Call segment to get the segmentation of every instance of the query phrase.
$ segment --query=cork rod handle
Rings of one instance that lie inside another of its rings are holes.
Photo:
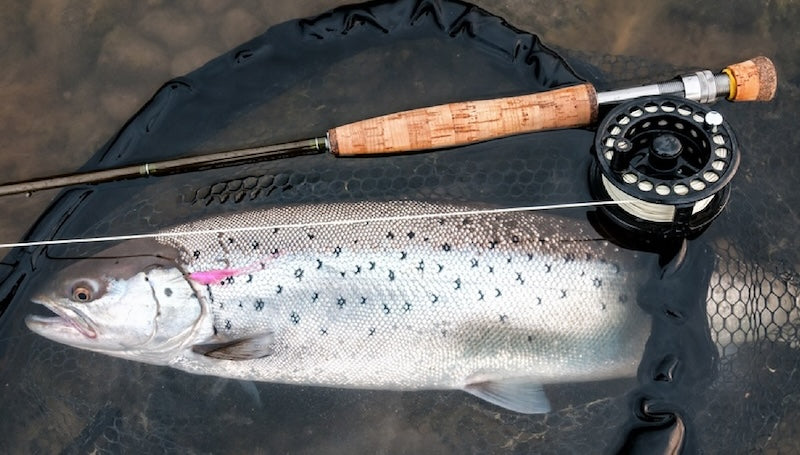
[[[402,152],[453,147],[518,134],[554,129],[587,126],[596,120],[598,107],[594,87],[588,83],[540,93],[495,99],[454,103],[411,110],[363,120],[334,128],[328,131],[331,152],[338,156],[349,156],[398,153]]]
[[[722,71],[729,76],[730,84],[728,99],[732,101],[769,101],[773,99],[777,88],[777,76],[775,67],[773,63],[769,58],[763,56],[759,56],[752,59],[742,62],[730,65]]]

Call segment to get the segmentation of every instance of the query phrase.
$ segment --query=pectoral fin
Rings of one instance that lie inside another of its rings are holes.
[[[465,391],[477,397],[496,405],[516,412],[528,414],[546,413],[550,411],[550,404],[541,385],[530,378],[477,379],[476,381],[470,382],[464,387]]]
[[[274,333],[268,333],[261,335],[257,335],[225,342],[201,344],[195,345],[191,348],[193,352],[217,359],[228,360],[249,360],[268,356],[273,353],[274,337]]]

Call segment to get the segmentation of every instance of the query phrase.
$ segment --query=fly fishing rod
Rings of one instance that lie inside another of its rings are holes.
[[[776,72],[773,64],[767,57],[758,57],[726,67],[718,74],[705,70],[681,76],[673,80],[649,85],[598,93],[591,84],[586,83],[533,94],[495,99],[459,102],[404,111],[355,122],[330,129],[325,136],[282,144],[235,150],[87,172],[62,175],[0,185],[0,196],[57,188],[73,185],[96,183],[155,175],[166,175],[242,164],[257,161],[328,152],[338,157],[383,155],[454,147],[513,135],[547,130],[589,126],[597,120],[599,106],[657,95],[673,95],[702,103],[709,103],[723,97],[733,101],[767,101],[773,98],[776,88]]]

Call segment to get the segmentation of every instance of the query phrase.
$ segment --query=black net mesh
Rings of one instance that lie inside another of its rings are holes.
[[[794,125],[783,123],[763,128],[765,118],[791,118],[792,100],[779,100],[762,106],[718,105],[743,145],[744,160],[728,208],[705,235],[693,242],[684,268],[675,276],[642,291],[638,301],[657,321],[637,378],[547,386],[553,412],[532,417],[498,410],[462,393],[362,391],[237,382],[115,359],[63,346],[30,334],[21,321],[32,309],[29,292],[70,257],[81,257],[100,248],[86,245],[16,250],[5,259],[0,332],[0,453],[92,453],[151,452],[200,453],[396,453],[593,453],[630,450],[653,453],[678,445],[689,453],[800,452],[798,367],[797,250],[796,223],[783,222],[800,201],[790,184],[799,180],[789,153],[798,140]],[[86,165],[86,169],[314,136],[333,126],[366,117],[437,103],[541,91],[578,82],[577,72],[600,89],[671,77],[683,70],[644,59],[562,51],[575,72],[534,36],[515,29],[489,13],[459,2],[400,1],[342,8],[315,19],[294,21],[273,28],[184,77],[171,81]],[[587,178],[593,131],[572,130],[520,136],[441,152],[362,160],[311,156],[145,181],[118,182],[66,190],[27,236],[32,239],[148,232],[191,218],[286,203],[373,199],[471,201],[505,206],[565,203],[590,200]],[[560,213],[583,219],[585,210]]]

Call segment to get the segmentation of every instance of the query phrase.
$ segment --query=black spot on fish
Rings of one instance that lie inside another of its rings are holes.
[[[304,273],[303,269],[299,268],[295,270],[294,275],[298,280],[299,281],[301,281]]]
[[[422,239],[426,242],[428,242],[430,240],[429,237],[425,237]]]
[[[506,323],[507,321],[508,316],[504,314],[500,314],[502,315],[499,315],[499,319],[500,323]]]
[[[551,271],[552,265],[550,264],[545,264],[545,271],[546,273],[550,273]]]
[[[246,283],[251,283],[253,279],[253,275],[252,274],[248,274],[248,279],[247,277]]]
[[[310,233],[309,231],[307,234],[307,236],[309,240],[313,240],[315,238],[314,234]]]
[[[201,253],[199,250],[195,250],[193,253],[193,257],[196,259],[200,257]]]
[[[281,294],[283,289],[284,288],[280,285],[277,285],[276,288],[276,294]]]
[[[361,298],[360,304],[362,305],[366,304],[367,298],[363,296]]]
[[[271,253],[273,256],[277,256],[279,254],[279,250],[278,248],[274,248],[271,252]]]
[[[561,291],[561,297],[559,298],[563,299],[567,297],[567,290],[563,289]]]
[[[389,231],[386,236],[387,239],[394,239],[395,237],[395,235],[390,231]]]
[[[424,271],[424,261],[422,260],[420,260],[416,269],[420,271]]]
[[[323,262],[319,259],[317,259],[317,265],[316,269],[320,270],[323,264]]]
[[[354,274],[359,274],[361,271],[361,267],[360,265],[356,265],[356,270],[355,268]]]
[[[536,297],[537,302],[536,303],[537,305],[541,305],[542,303],[542,298],[540,297]]]
[[[260,246],[259,242],[258,241],[254,241],[253,240],[252,245],[253,250],[258,250]]]
[[[300,317],[298,313],[294,312],[292,312],[290,316],[290,320],[291,320],[293,324],[297,325],[300,321]]]
[[[343,297],[339,297],[337,300],[336,304],[340,307],[338,308],[342,308],[345,306],[346,302],[346,301]]]
[[[317,298],[318,300],[319,294],[315,292],[312,296],[312,302],[316,302]]]
[[[339,257],[342,251],[341,247],[340,246],[336,246],[333,251],[333,254],[337,257]]]
[[[260,265],[261,269],[264,270],[266,266],[267,265],[263,262],[261,262]]]
[[[442,246],[442,250],[446,252],[449,252],[451,249],[451,245],[447,244],[449,243],[444,243]]]
[[[384,314],[388,314],[390,313],[390,309],[387,304],[384,303],[383,306],[383,310]]]
[[[226,330],[230,330],[232,328],[232,324],[230,320],[226,320],[225,326]]]
[[[513,235],[511,239],[513,244],[519,243],[520,240],[518,236],[517,235]]]
[[[170,297],[172,296],[173,292],[171,288],[165,288],[164,291],[164,293],[166,297]]]
[[[601,308],[604,312],[607,308],[607,307],[605,303],[603,302],[601,302]]]
[[[431,302],[433,303],[437,303],[439,299],[438,295],[434,294],[432,294],[431,297]]]
[[[513,256],[508,256],[507,259],[507,264],[510,264],[511,263],[513,258],[511,257]]]
[[[395,279],[395,274],[393,270],[389,270],[388,275],[388,277],[390,281],[394,281]]]
[[[534,341],[533,340],[533,337],[530,335],[527,336],[527,341],[530,342]]]
[[[484,294],[483,292],[479,290],[478,292],[479,296],[479,301],[483,301],[484,299]]]
[[[254,307],[256,311],[261,311],[264,307],[265,302],[261,299],[257,299],[254,304]]]
[[[409,302],[405,302],[403,308],[404,312],[409,312],[412,306]]]
[[[243,308],[243,303],[240,301],[238,305],[240,307],[238,308]]]
[[[441,329],[440,333],[441,333],[443,337],[446,337],[447,334],[447,330],[445,329]]]
[[[408,239],[413,239],[415,237],[415,233],[413,232],[408,232],[407,235]]]
[[[235,239],[231,237],[228,238],[228,243],[231,244],[235,243]]]
[[[524,285],[525,281],[522,277],[521,273],[517,272],[516,273],[516,281],[519,281],[521,285]]]
[[[343,279],[346,275],[346,271],[341,271],[340,274]]]
[[[531,253],[527,253],[527,257],[529,262],[533,260],[534,255]]]
[[[445,224],[445,220],[444,218],[440,218],[439,217],[438,222],[440,225],[444,225]]]
[[[227,284],[232,284],[236,281],[235,280],[233,276],[227,276],[225,280]]]
[[[273,228],[273,229],[272,233],[274,234],[278,234],[276,233],[280,230],[277,228]]]
[[[438,273],[441,273],[443,271],[444,267],[442,264],[437,264],[438,268]]]
[[[496,240],[493,240],[489,241],[489,249],[495,249],[495,248],[498,243],[498,241]]]
[[[599,278],[594,278],[593,283],[594,286],[598,288],[600,288],[602,285],[602,280]]]
[[[369,270],[374,270],[376,266],[376,263],[371,261],[369,263]]]
[[[320,330],[320,334],[323,335],[323,336],[328,334],[328,332],[326,328],[321,328]]]
[[[454,289],[457,290],[461,288],[461,282],[460,278],[458,278],[454,281],[455,287]]]
[[[473,268],[477,268],[479,264],[478,260],[476,258],[472,258],[471,261],[471,267]]]
[[[494,267],[492,266],[487,266],[488,270],[488,273],[493,274],[494,272]]]
[[[212,325],[212,327],[214,335],[217,335],[218,334],[218,330],[216,326],[217,325]]]
[[[375,334],[376,330],[377,329],[373,327],[369,329],[369,336],[373,336]]]
[[[564,259],[565,263],[570,263],[575,261],[576,257],[574,253],[567,253],[564,255]]]
[[[495,297],[500,297],[502,295],[500,289],[496,288],[495,289],[496,293]]]
[[[401,251],[401,255],[400,260],[405,260],[407,257],[407,252],[403,251]]]

